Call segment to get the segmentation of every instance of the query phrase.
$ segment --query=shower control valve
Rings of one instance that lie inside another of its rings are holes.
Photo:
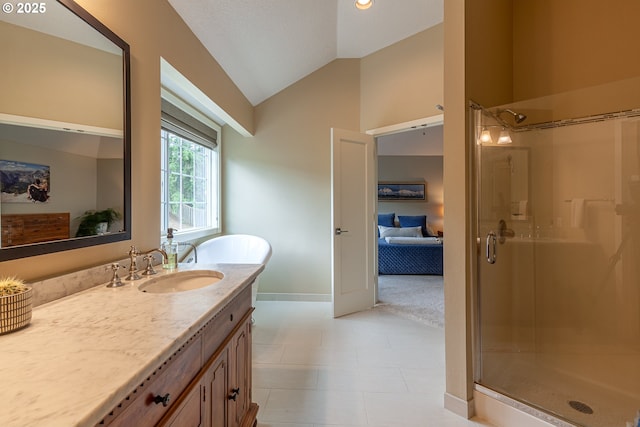
[[[515,237],[515,233],[514,230],[507,228],[507,225],[504,219],[501,219],[499,222],[498,230],[497,234],[498,240],[500,244],[504,244],[506,240],[506,238],[511,238]]]

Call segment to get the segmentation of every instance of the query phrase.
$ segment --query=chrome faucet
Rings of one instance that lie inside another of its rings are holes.
[[[111,269],[113,272],[112,278],[106,287],[111,288],[120,287],[124,285],[118,275],[118,270],[123,267],[118,263],[112,263],[111,265],[106,267],[107,270]]]
[[[145,255],[144,258],[147,262],[145,270],[142,274],[144,276],[153,275],[157,273],[153,267],[153,262],[152,264],[153,257],[150,253],[156,252],[160,253],[162,257],[163,263],[167,263],[168,259],[167,253],[163,249],[157,248],[159,249],[152,249],[148,251],[141,254],[141,255]]]
[[[137,257],[141,255],[145,255],[144,259],[148,262],[147,263],[145,270],[141,275],[145,276],[156,274],[156,273],[153,267],[152,262],[153,257],[150,254],[154,252],[157,252],[161,254],[163,259],[163,263],[167,263],[167,255],[165,251],[161,249],[152,249],[148,251],[144,252],[140,252],[135,246],[131,246],[128,255],[130,259],[130,263],[128,273],[124,280],[131,281],[138,280],[142,278],[138,273],[137,262]]]
[[[137,274],[137,257],[140,253],[135,246],[131,246],[128,255],[130,259],[129,274],[125,278],[125,280],[130,281],[137,280],[141,279],[141,276]]]

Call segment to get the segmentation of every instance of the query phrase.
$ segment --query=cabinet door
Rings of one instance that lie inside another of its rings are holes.
[[[236,334],[232,339],[230,351],[231,356],[230,371],[230,390],[231,392],[229,401],[230,427],[240,427],[250,405],[250,373],[251,367],[250,350],[251,346],[249,332],[250,323],[248,321]]]
[[[207,372],[204,377],[204,381],[206,386],[206,417],[207,421],[206,425],[212,427],[227,427],[228,418],[228,409],[227,405],[228,397],[228,349],[224,348],[218,357],[208,364]]]

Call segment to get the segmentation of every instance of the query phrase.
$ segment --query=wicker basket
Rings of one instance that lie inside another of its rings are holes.
[[[5,334],[21,328],[29,324],[32,317],[32,288],[30,288],[19,294],[4,296],[0,296],[0,334]]]

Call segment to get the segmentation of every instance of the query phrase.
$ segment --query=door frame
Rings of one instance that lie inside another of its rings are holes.
[[[436,115],[409,121],[372,129],[364,131],[364,133],[373,136],[376,147],[378,142],[378,137],[396,134],[414,130],[421,128],[425,128],[444,124],[444,114],[438,114]],[[377,262],[378,258],[377,251],[377,239],[373,242],[376,261],[376,267],[374,273],[374,292],[376,305],[378,302],[378,273]],[[377,152],[374,160],[376,171],[379,171],[378,164],[378,156]],[[373,185],[377,185],[378,176],[375,176],[376,181]],[[377,203],[376,205],[376,214],[377,212]]]
[[[390,135],[432,126],[444,125],[444,113],[419,119],[367,130],[362,133],[372,136],[377,148],[377,138],[383,136]],[[374,304],[378,303],[378,275],[377,262],[378,258],[377,251],[377,239],[372,239],[373,248],[369,248],[373,251],[375,259],[375,266],[373,274],[374,298]],[[376,173],[373,177],[374,182],[369,184],[377,187],[378,175],[377,177],[378,165],[378,157],[377,152],[373,159]],[[332,283],[332,304],[335,304],[333,294],[335,290]],[[333,231],[333,209],[332,211],[332,233]],[[376,205],[374,213],[377,213],[377,200]],[[332,242],[332,259],[333,257],[333,240]]]

